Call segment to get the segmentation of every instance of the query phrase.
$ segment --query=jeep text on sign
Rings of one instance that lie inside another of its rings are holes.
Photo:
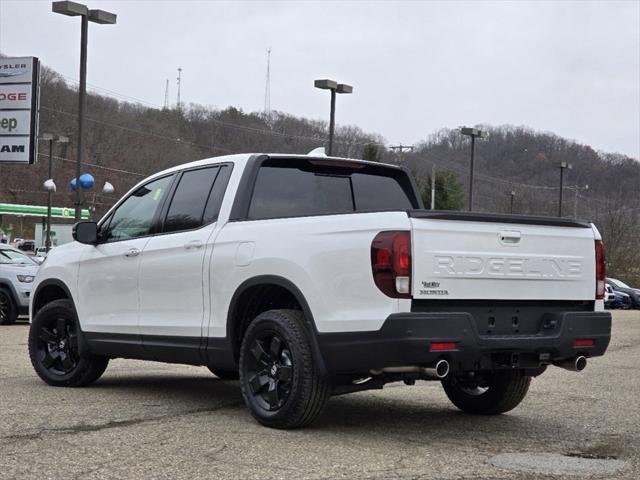
[[[29,136],[31,129],[31,112],[28,110],[0,110],[0,135],[22,135]]]

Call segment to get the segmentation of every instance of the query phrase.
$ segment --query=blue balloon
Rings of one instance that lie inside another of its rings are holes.
[[[95,181],[94,177],[90,174],[86,173],[80,176],[80,184],[81,188],[86,189],[90,189],[95,185]]]
[[[69,185],[72,190],[72,191],[76,191],[76,178],[73,178],[69,183]]]

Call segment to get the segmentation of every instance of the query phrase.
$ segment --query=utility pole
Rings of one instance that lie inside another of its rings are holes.
[[[435,210],[435,187],[436,171],[436,167],[435,162],[432,166],[431,181],[431,210]]]
[[[471,149],[470,170],[469,191],[468,206],[468,210],[472,212],[473,206],[473,196],[474,174],[474,161],[475,141],[476,137],[486,138],[486,132],[480,130],[475,128],[463,127],[460,130],[461,134],[471,137]]]
[[[567,169],[571,170],[573,168],[571,163],[565,162],[560,162],[557,166],[560,170],[560,181],[559,196],[558,213],[558,217],[562,217],[563,198],[564,182],[564,170]]]
[[[267,58],[266,81],[265,87],[264,108],[264,113],[269,119],[271,115],[270,96],[270,62],[271,46],[267,50]]]
[[[510,193],[510,213],[513,214],[514,212],[514,201],[516,193],[513,189]]]
[[[177,85],[177,101],[176,106],[178,111],[181,111],[181,76],[182,68],[178,68]]]
[[[411,145],[404,145],[400,143],[399,145],[393,146],[389,146],[389,149],[399,154],[400,158],[400,163],[404,163],[404,153],[407,152],[413,152],[415,146]]]
[[[583,187],[580,187],[577,185],[574,186],[574,209],[573,216],[576,220],[578,217],[578,202],[579,190],[586,190],[590,189],[588,184]]]
[[[165,89],[164,102],[163,109],[168,109],[169,105],[169,79],[166,79]]]

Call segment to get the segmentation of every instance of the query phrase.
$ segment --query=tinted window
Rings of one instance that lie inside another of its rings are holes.
[[[346,167],[331,165],[318,165],[295,158],[296,166],[291,166],[291,161],[271,160],[259,169],[248,214],[250,219],[258,219],[345,213],[357,211],[407,210],[418,207],[412,203],[413,192],[410,180],[404,172],[380,166],[368,166]]]
[[[351,175],[356,206],[356,210],[360,211],[381,210],[408,210],[413,208],[410,201],[402,187],[395,178],[386,176],[355,173]]]
[[[259,170],[249,211],[249,218],[257,219],[315,215],[329,213],[345,213],[354,211],[349,175],[331,175],[311,172],[291,167],[287,168],[264,166]]]
[[[101,240],[108,242],[129,239],[147,235],[149,234],[152,226],[154,217],[157,210],[173,176],[167,176],[151,182],[139,188],[124,201],[110,217],[108,224],[101,233]]]
[[[219,167],[213,167],[187,171],[183,173],[173,197],[166,218],[163,231],[170,232],[193,229],[201,226],[203,221],[203,216],[212,187],[219,171]]]
[[[203,224],[207,224],[217,220],[219,212],[231,172],[231,167],[227,166],[221,166],[213,187],[208,198],[203,218]]]

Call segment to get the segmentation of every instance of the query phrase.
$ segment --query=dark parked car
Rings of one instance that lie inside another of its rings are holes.
[[[640,309],[640,289],[636,289],[629,286],[623,282],[619,280],[611,278],[607,278],[606,283],[612,287],[615,292],[621,292],[627,294],[630,298],[631,308]]]

